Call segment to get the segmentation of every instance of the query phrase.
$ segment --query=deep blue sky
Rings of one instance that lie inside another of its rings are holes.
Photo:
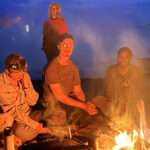
[[[128,46],[133,50],[134,56],[133,62],[136,63],[136,58],[146,57],[150,57],[150,1],[148,0],[55,0],[61,5],[62,11],[62,15],[68,23],[69,32],[73,34],[75,38],[75,46],[73,54],[71,58],[77,65],[79,68],[81,77],[98,77],[103,76],[108,66],[109,65],[116,62],[116,54],[119,48],[123,46]],[[29,67],[28,71],[33,79],[40,79],[42,69],[46,62],[45,54],[41,51],[42,39],[42,33],[43,23],[48,17],[48,4],[53,1],[47,0],[0,0],[0,47],[1,52],[0,65],[0,71],[3,71],[4,67],[4,60],[7,55],[11,53],[19,53],[24,56],[27,61]],[[29,32],[26,32],[25,27],[27,23],[29,26]]]

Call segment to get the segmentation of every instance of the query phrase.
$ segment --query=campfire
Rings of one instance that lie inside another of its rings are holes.
[[[148,148],[149,144],[147,143],[145,138],[144,137],[143,130],[141,129],[139,134],[136,130],[131,131],[133,132],[128,133],[127,130],[123,131],[124,132],[120,131],[118,132],[120,133],[113,138],[112,136],[112,138],[107,135],[107,136],[105,135],[101,136],[97,138],[96,137],[95,144],[95,150],[150,150],[150,148]]]
[[[115,141],[117,145],[112,149],[114,150],[118,150],[122,148],[128,149],[132,149],[130,150],[134,149],[135,145],[135,141],[136,143],[138,136],[138,132],[137,134],[136,130],[133,130],[133,133],[127,134],[127,131],[122,132],[121,131],[119,135],[115,137]]]
[[[141,111],[139,118],[139,126],[136,126],[135,122],[133,121],[128,112],[121,116],[117,115],[114,115],[110,117],[110,119],[104,116],[100,115],[101,119],[98,121],[97,117],[93,122],[97,124],[91,124],[84,126],[81,128],[75,128],[73,124],[66,126],[62,127],[56,126],[58,127],[50,127],[54,134],[51,134],[49,138],[47,138],[40,143],[42,146],[53,147],[56,149],[59,147],[59,149],[66,149],[74,150],[78,149],[91,150],[150,150],[150,129],[147,128],[146,123],[146,119],[144,111],[144,108],[142,108]],[[57,138],[52,139],[52,135],[56,136],[57,134]],[[59,138],[58,136],[59,134],[60,136]]]
[[[109,125],[110,126],[110,130],[116,131],[117,133],[114,132],[110,133],[110,131],[104,132],[103,133],[100,131],[96,133],[97,138],[95,140],[95,150],[150,150],[150,129],[147,128],[145,111],[143,101],[140,102],[139,116],[139,126],[136,125],[133,118],[130,114],[128,110],[127,111],[123,116],[115,115],[116,116],[111,116],[111,121]],[[99,129],[102,130],[104,129]]]

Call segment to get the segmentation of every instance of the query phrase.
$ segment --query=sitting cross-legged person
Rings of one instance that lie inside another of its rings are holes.
[[[50,133],[50,131],[48,128],[44,128],[42,123],[38,121],[43,120],[45,115],[43,110],[32,111],[30,107],[36,104],[38,99],[39,95],[34,89],[29,75],[26,70],[27,70],[27,64],[23,57],[18,54],[10,54],[5,60],[5,71],[0,74],[0,107],[2,111],[1,110],[0,117],[0,133],[3,134],[4,129],[9,126],[11,127],[12,126],[14,134],[17,139],[20,139],[19,146],[23,143],[30,140],[34,138],[40,133]]]
[[[67,114],[68,121],[70,122],[71,116],[72,118],[72,122],[73,122],[79,117],[81,113],[78,113],[78,115],[75,115],[77,117],[73,117],[74,115],[72,114],[75,114],[75,110],[78,112],[83,112],[87,114],[87,116],[91,115],[95,115],[98,112],[95,106],[95,105],[90,102],[86,102],[85,95],[81,87],[81,83],[77,66],[70,60],[70,57],[73,51],[74,45],[74,39],[72,35],[67,33],[66,33],[59,36],[57,46],[59,50],[59,55],[46,65],[43,72],[44,84],[43,83],[44,93],[44,99],[48,104],[49,102],[49,109],[55,111],[59,108],[63,109]],[[83,122],[85,121],[81,120],[79,121]]]

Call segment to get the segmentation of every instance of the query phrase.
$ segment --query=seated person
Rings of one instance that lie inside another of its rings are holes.
[[[118,113],[117,114],[117,115],[122,116],[122,115],[127,113],[129,117],[130,117],[136,121],[136,123],[139,123],[138,117],[140,116],[138,114],[137,116],[138,110],[139,101],[141,98],[141,73],[138,67],[130,63],[131,61],[132,55],[132,51],[127,47],[123,47],[119,49],[118,54],[118,64],[113,65],[108,68],[106,74],[105,79],[105,83],[106,95],[108,98],[112,103],[114,107],[113,106],[112,114]]]
[[[5,60],[5,71],[0,74],[0,107],[2,111],[0,114],[0,133],[2,134],[5,128],[9,126],[13,126],[13,131],[16,137],[18,137],[22,143],[32,139],[36,137],[39,133],[50,133],[49,129],[43,127],[43,126],[39,121],[41,120],[44,113],[41,111],[31,112],[31,110],[30,106],[31,106],[35,105],[38,99],[39,95],[34,89],[29,75],[26,71],[27,70],[27,66],[26,62],[23,57],[18,54],[10,54]]]
[[[70,57],[73,51],[74,45],[74,39],[72,35],[67,33],[66,33],[59,36],[57,46],[59,50],[59,56],[53,59],[51,63],[50,61],[46,66],[44,70],[43,77],[44,75],[44,85],[43,83],[44,92],[43,96],[45,100],[46,101],[50,104],[49,108],[54,111],[59,107],[64,108],[62,109],[66,111],[66,105],[68,109],[68,107],[73,106],[70,108],[79,108],[90,115],[94,115],[97,114],[97,110],[95,106],[91,103],[85,101],[85,96],[83,91],[82,91],[78,68],[77,67],[70,59]]]

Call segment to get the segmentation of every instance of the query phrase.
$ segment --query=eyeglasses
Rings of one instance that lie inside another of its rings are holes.
[[[74,45],[70,44],[63,44],[63,46],[64,48],[68,47],[72,47]]]
[[[57,10],[57,8],[49,8],[49,10]]]

